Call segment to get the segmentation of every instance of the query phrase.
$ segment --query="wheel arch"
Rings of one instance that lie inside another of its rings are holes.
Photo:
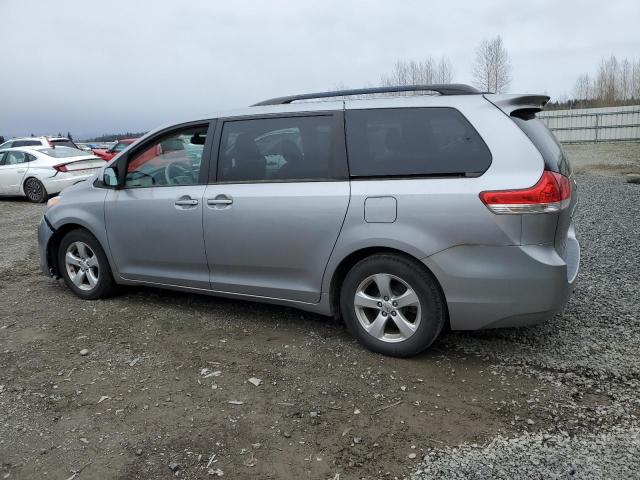
[[[69,222],[58,227],[54,232],[48,242],[46,249],[47,261],[51,271],[56,278],[60,278],[60,272],[58,262],[58,257],[57,252],[61,241],[66,234],[74,230],[83,230],[91,234],[96,240],[107,256],[108,258],[108,251],[102,243],[97,235],[84,225],[73,222]]]
[[[449,325],[449,315],[447,302],[447,298],[440,282],[434,273],[422,262],[414,256],[406,252],[392,247],[373,246],[358,249],[348,254],[342,259],[334,270],[331,278],[329,295],[330,299],[331,311],[335,317],[340,317],[340,290],[345,277],[349,270],[360,261],[372,255],[381,254],[392,254],[401,256],[409,260],[433,278],[438,289],[444,300],[445,318],[445,324],[448,329]]]

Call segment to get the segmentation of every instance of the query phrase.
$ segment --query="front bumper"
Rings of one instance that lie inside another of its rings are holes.
[[[53,276],[53,274],[48,256],[48,246],[51,239],[55,232],[44,215],[38,226],[38,249],[40,260],[40,268],[43,273],[49,276]]]
[[[579,267],[580,247],[574,235],[569,235],[564,257],[560,256],[552,245],[491,246],[471,245],[457,246],[438,253],[423,260],[440,282],[447,301],[451,330],[471,330],[502,327],[518,327],[536,324],[551,318],[563,309],[573,289]]]

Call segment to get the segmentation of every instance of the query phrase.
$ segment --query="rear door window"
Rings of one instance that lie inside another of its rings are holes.
[[[24,163],[27,161],[27,154],[23,152],[19,151],[11,151],[6,153],[5,161],[5,165],[16,165]]]
[[[218,182],[268,182],[291,181],[321,181],[345,177],[343,158],[336,154],[336,118],[332,115],[316,115],[226,121],[222,131],[218,167]]]
[[[385,109],[350,110],[346,114],[346,133],[350,173],[354,177],[456,176],[479,176],[491,165],[491,153],[478,133],[461,113],[455,109],[446,107],[430,107],[426,108]]]

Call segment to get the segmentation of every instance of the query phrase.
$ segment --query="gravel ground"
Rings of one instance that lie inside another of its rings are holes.
[[[576,291],[563,315],[546,324],[532,328],[444,334],[429,352],[412,359],[385,358],[366,351],[351,339],[342,324],[291,309],[152,289],[129,289],[109,301],[85,302],[76,298],[60,283],[39,275],[34,230],[44,207],[19,200],[0,200],[0,478],[217,478],[306,478],[333,479],[370,478],[637,478],[640,469],[638,376],[640,280],[638,214],[640,186],[626,183],[621,177],[579,174],[580,201],[576,219],[582,250],[582,266]],[[572,162],[587,164],[594,154],[590,145],[568,150]]]
[[[414,478],[489,479],[537,478],[546,479],[584,478],[597,479],[625,479],[638,478],[637,466],[640,449],[640,431],[635,428],[628,429],[614,428],[606,433],[594,433],[578,437],[565,434],[527,434],[513,438],[496,437],[488,446],[482,448],[466,445],[452,449],[447,449],[445,455],[438,458],[436,452],[426,458],[435,458],[425,461],[425,465],[416,472]]]
[[[639,298],[640,286],[640,208],[640,188],[617,177],[579,175],[580,204],[575,218],[582,250],[582,260],[578,286],[563,315],[546,324],[524,329],[509,329],[470,333],[454,333],[446,338],[448,346],[491,361],[500,372],[517,372],[535,377],[565,389],[567,394],[556,403],[547,407],[553,426],[534,435],[527,433],[514,437],[497,437],[482,449],[466,443],[458,447],[431,451],[414,478],[513,478],[517,476],[547,478],[558,475],[562,478],[637,478],[640,467],[640,441],[638,433],[640,406],[640,365],[638,361],[640,350]],[[525,421],[513,418],[516,423]]]
[[[2,246],[0,257],[0,272],[17,263],[23,260],[34,247],[34,228],[42,214],[43,210],[42,206],[32,205],[25,205],[25,200],[20,198],[12,198],[0,197],[0,204],[2,204],[0,218],[0,239]]]

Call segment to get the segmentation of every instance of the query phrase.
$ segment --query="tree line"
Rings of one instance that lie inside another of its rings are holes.
[[[511,64],[510,57],[503,43],[501,35],[494,38],[484,40],[476,47],[475,58],[472,69],[473,84],[483,92],[501,93],[506,90],[511,81]],[[408,61],[400,60],[396,62],[390,72],[381,76],[380,86],[440,84],[452,83],[454,75],[453,64],[449,58],[443,55],[439,60],[430,56],[421,61]]]
[[[594,75],[587,73],[581,74],[576,81],[573,92],[573,100],[582,106],[608,106],[629,103],[636,103],[640,98],[640,58],[633,59],[625,58],[620,60],[614,55],[601,59]]]
[[[571,96],[562,95],[547,105],[549,109],[595,107],[637,104],[640,100],[640,58],[625,58],[619,59],[614,55],[601,59],[594,74],[585,73],[578,76]],[[482,92],[505,93],[512,80],[512,68],[510,56],[500,35],[482,41],[476,46],[474,62],[471,68],[472,83]],[[451,83],[454,78],[454,68],[450,59],[443,55],[439,60],[430,56],[420,61],[413,60],[409,61],[400,60],[396,62],[389,73],[381,75],[379,85],[383,86]]]
[[[86,142],[96,142],[100,143],[116,141],[121,139],[128,138],[137,138],[143,136],[148,132],[126,132],[124,133],[105,134],[93,138],[87,139]]]

